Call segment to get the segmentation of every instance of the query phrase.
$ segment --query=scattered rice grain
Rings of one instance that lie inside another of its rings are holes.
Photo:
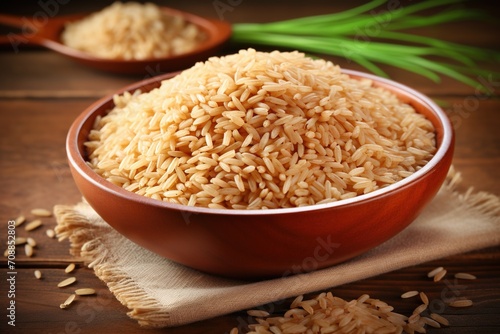
[[[41,271],[40,270],[36,270],[34,271],[34,275],[37,279],[41,279],[42,275]]]
[[[248,309],[247,314],[254,317],[266,317],[270,315],[268,312],[261,310],[249,310]]]
[[[417,323],[420,319],[421,318],[420,313],[413,313],[408,319],[408,323],[411,324]]]
[[[27,243],[27,238],[21,237],[16,237],[15,239],[15,243],[16,247],[18,245],[22,245],[26,243]]]
[[[422,317],[423,322],[428,325],[435,328],[441,328],[441,327],[440,323],[435,320],[428,317]]]
[[[477,277],[474,275],[467,273],[458,273],[453,276],[458,279],[475,280]]]
[[[44,217],[50,217],[52,216],[52,212],[49,210],[41,208],[36,208],[31,210],[31,214],[35,215],[33,216]]]
[[[71,303],[75,300],[76,296],[75,294],[71,294],[66,300],[64,303],[60,304],[60,308],[63,309],[68,308]]]
[[[458,300],[454,300],[448,303],[449,306],[454,307],[460,308],[461,307],[468,307],[473,305],[473,304],[472,300],[466,299],[456,299]]]
[[[420,314],[427,309],[428,305],[426,304],[422,304],[420,305],[416,308],[415,309],[413,312],[413,314]]]
[[[447,274],[447,270],[444,269],[442,270],[437,273],[436,274],[433,278],[434,282],[438,282],[443,279],[446,274]]]
[[[31,257],[34,255],[34,251],[32,246],[29,244],[25,244],[25,252],[26,256]]]
[[[30,237],[29,236],[26,240],[26,241],[30,246],[35,247],[37,244],[35,240],[36,239],[34,239]]]
[[[61,288],[72,284],[76,282],[76,277],[70,277],[58,283],[57,286]]]
[[[15,226],[18,227],[23,224],[26,220],[25,216],[23,215],[18,216],[15,220]]]
[[[70,263],[65,269],[65,273],[71,273],[75,268],[76,267],[74,263]]]
[[[408,291],[402,294],[401,297],[402,298],[404,299],[413,297],[419,294],[419,292],[415,290],[411,290],[413,291]]]
[[[30,222],[25,226],[25,230],[28,231],[32,231],[42,226],[42,221],[38,219],[37,219]]]
[[[449,326],[449,321],[447,319],[440,315],[436,313],[431,313],[430,316],[430,318],[436,321],[442,325],[447,326]]]
[[[75,294],[80,296],[93,295],[97,292],[94,289],[90,288],[80,288],[82,289],[77,289],[75,290]]]
[[[47,231],[46,229],[46,234],[49,238],[53,238],[55,237],[55,233],[54,230],[50,229],[48,229]]]
[[[428,305],[429,304],[429,300],[427,295],[423,292],[420,292],[419,295],[422,301],[425,305]]]
[[[427,275],[427,277],[432,278],[438,273],[444,270],[444,268],[442,267],[438,267],[430,271]]]

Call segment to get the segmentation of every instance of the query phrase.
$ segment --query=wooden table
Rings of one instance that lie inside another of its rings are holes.
[[[152,73],[135,76],[114,75],[90,70],[48,50],[23,47],[15,54],[8,45],[0,53],[0,168],[0,214],[2,243],[7,240],[7,222],[22,214],[32,221],[30,210],[37,207],[50,208],[56,204],[74,204],[81,199],[73,182],[66,163],[65,138],[68,128],[77,115],[93,101],[121,87],[144,78]],[[0,333],[193,333],[224,333],[248,320],[244,311],[176,328],[160,330],[144,330],[126,315],[127,309],[116,300],[104,284],[80,260],[68,255],[68,242],[59,242],[46,236],[45,231],[55,226],[54,218],[43,218],[43,227],[28,233],[21,227],[17,229],[17,236],[32,236],[38,243],[33,257],[28,258],[19,246],[15,262],[15,298],[7,298],[9,271],[2,261],[1,278]],[[448,290],[446,286],[432,283],[424,275],[435,266],[444,266],[452,272],[464,271],[476,274],[480,278],[454,290],[470,297],[476,303],[472,308],[462,309],[444,308],[441,313],[452,322],[452,327],[428,331],[434,333],[500,333],[500,247],[449,257],[441,260],[404,269],[334,288],[334,294],[344,298],[356,298],[364,292],[395,305],[397,312],[410,313],[417,302],[402,301],[399,296],[401,290],[414,289],[427,291],[431,299],[439,301]],[[384,67],[393,79],[413,87],[434,98],[449,103],[448,111],[456,130],[456,149],[454,164],[464,177],[462,190],[470,186],[499,195],[500,129],[498,83],[490,79],[491,95],[477,96],[474,89],[445,78],[440,85],[421,77],[390,67]],[[223,1],[196,2],[198,3],[164,1],[167,5],[209,17],[222,18],[231,22],[261,22],[336,11],[353,5],[322,1],[293,2],[268,4],[264,1]],[[427,35],[483,47],[498,48],[498,27],[486,22],[464,22],[419,30]],[[76,273],[80,287],[95,287],[99,295],[71,309],[62,311],[59,307],[65,296],[55,285],[66,276],[63,269],[71,262],[77,263]],[[45,10],[39,2],[19,1],[15,6],[10,2],[1,2],[1,12],[22,15],[30,19]],[[104,4],[71,1],[63,5],[52,0],[51,12],[60,15],[86,10],[99,10]],[[16,327],[7,326],[6,310],[10,299],[16,302]],[[342,58],[331,59],[345,68],[362,69]],[[41,281],[36,280],[33,273],[37,269],[44,273]],[[493,12],[496,5],[478,4]],[[224,10],[217,11],[215,4],[227,4]],[[229,45],[225,52],[233,52],[238,47]],[[499,69],[498,63],[490,69]]]

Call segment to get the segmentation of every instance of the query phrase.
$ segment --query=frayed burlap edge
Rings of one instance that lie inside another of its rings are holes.
[[[77,257],[81,257],[86,265],[93,270],[98,278],[105,282],[109,289],[117,299],[130,310],[127,315],[133,319],[137,320],[140,325],[146,327],[163,327],[169,323],[169,313],[164,310],[157,300],[151,297],[141,288],[125,273],[120,268],[115,265],[116,261],[102,242],[98,232],[102,232],[99,227],[91,223],[88,218],[76,211],[74,206],[56,205],[54,208],[54,213],[58,224],[55,229],[59,241],[69,239],[70,243],[70,254]]]
[[[168,327],[170,322],[170,315],[158,301],[151,297],[117,266],[115,260],[101,241],[98,232],[102,233],[100,227],[91,223],[87,217],[79,213],[74,206],[56,205],[54,211],[58,224],[55,230],[59,240],[70,239],[70,255],[81,257],[87,266],[93,269],[97,277],[107,284],[110,290],[120,302],[130,310],[127,315],[138,322],[141,326],[153,328]],[[477,213],[489,218],[497,220],[500,218],[500,197],[489,193],[480,191],[476,192],[472,187],[463,192],[457,190],[462,180],[461,174],[456,172],[452,165],[442,188],[447,191],[463,205]]]

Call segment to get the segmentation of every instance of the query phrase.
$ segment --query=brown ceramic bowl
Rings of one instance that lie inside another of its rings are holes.
[[[86,163],[86,154],[83,146],[96,117],[104,114],[113,107],[112,96],[108,96],[94,103],[77,118],[71,127],[67,139],[67,151],[72,174],[81,193],[102,218],[123,235],[138,244],[164,257],[193,268],[209,273],[229,277],[248,279],[285,276],[328,267],[361,254],[394,236],[410,224],[435,195],[445,179],[452,160],[454,139],[453,130],[444,112],[429,98],[405,86],[386,79],[358,72],[344,70],[353,77],[373,79],[375,85],[384,87],[398,95],[401,100],[408,103],[431,120],[436,129],[438,148],[435,155],[426,166],[406,179],[389,186],[361,196],[332,203],[302,207],[264,210],[225,210],[183,206],[163,202],[132,193],[112,184],[95,173]],[[116,93],[137,90],[148,91],[160,85],[160,81],[176,75],[170,74],[143,81],[123,89]]]

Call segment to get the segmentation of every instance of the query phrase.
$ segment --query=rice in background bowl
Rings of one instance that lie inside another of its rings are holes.
[[[104,178],[129,191],[155,199],[184,205],[224,209],[266,209],[294,207],[332,202],[362,195],[395,183],[409,176],[426,164],[436,151],[434,127],[430,121],[385,89],[372,86],[372,80],[351,78],[331,62],[311,59],[298,52],[258,52],[249,48],[233,55],[211,58],[162,83],[160,87],[146,93],[127,93],[114,97],[115,107],[106,116],[98,118],[86,144],[91,168]]]
[[[114,2],[113,4],[78,21],[67,24],[61,35],[62,42],[68,46],[88,53],[94,56],[107,59],[140,60],[165,57],[188,53],[196,48],[206,37],[202,31],[194,24],[186,21],[183,17],[165,13],[156,5],[152,3],[124,2]]]

